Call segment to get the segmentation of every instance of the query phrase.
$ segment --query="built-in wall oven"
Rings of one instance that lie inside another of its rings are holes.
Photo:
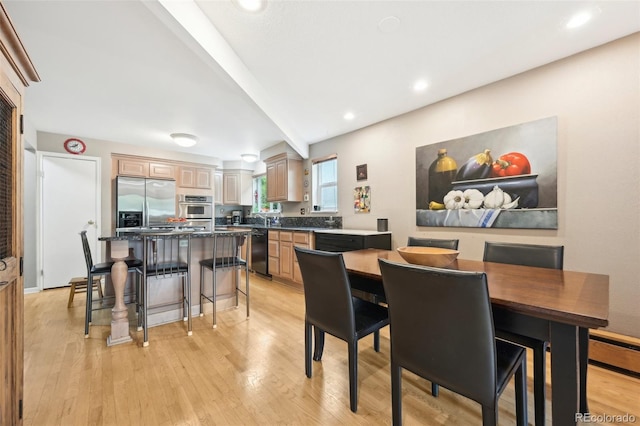
[[[206,219],[211,220],[213,217],[213,198],[210,196],[186,195],[180,194],[178,201],[178,216],[182,218],[191,219]]]

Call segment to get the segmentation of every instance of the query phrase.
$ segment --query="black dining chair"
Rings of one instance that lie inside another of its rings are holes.
[[[111,274],[111,269],[114,263],[113,261],[95,264],[93,262],[90,246],[87,236],[87,230],[82,230],[80,234],[87,272],[87,283],[93,283],[94,277],[99,276],[107,276]],[[89,338],[89,326],[92,321],[92,312],[98,310],[110,308],[113,305],[103,303],[108,299],[113,299],[113,296],[105,296],[99,299],[99,306],[94,306],[93,293],[91,285],[87,285],[87,290],[85,312],[85,338]],[[131,295],[131,303],[138,303],[139,295],[139,281],[137,273],[139,268],[142,264],[142,260],[133,258],[134,259],[125,259],[128,272],[136,273],[134,288],[134,294]]]
[[[485,242],[483,261],[555,269],[563,269],[563,262],[564,246],[493,242]],[[501,331],[497,331],[498,337],[505,339],[524,346],[533,349],[534,385],[534,392],[535,422],[536,426],[545,426],[546,382],[546,354],[548,342],[529,337]]]
[[[498,399],[511,379],[515,375],[516,417],[518,425],[527,425],[526,349],[495,338],[491,305],[485,273],[458,271],[394,263],[383,259],[379,260],[388,305],[390,320],[392,407],[393,425],[402,425],[402,397],[401,380],[403,368],[481,404],[482,408],[483,425],[497,425],[498,413]]]
[[[217,328],[217,307],[218,275],[226,270],[232,273],[233,289],[235,296],[235,306],[239,307],[239,293],[244,294],[246,303],[246,315],[249,319],[249,287],[249,270],[247,260],[249,254],[247,240],[251,236],[251,231],[217,231],[213,237],[213,244],[212,257],[200,261],[200,316],[204,316],[203,306],[205,299],[212,303],[213,315],[213,328]],[[212,277],[211,293],[205,281],[205,271],[211,271]],[[244,269],[245,279],[244,291],[240,284],[240,271]],[[244,253],[240,253],[242,248],[244,248]]]
[[[302,275],[305,298],[305,370],[307,377],[312,378],[311,352],[312,348],[312,328],[315,328],[316,346],[313,359],[320,362],[323,349],[325,332],[347,342],[348,348],[350,394],[350,410],[356,413],[358,398],[357,390],[358,374],[358,340],[373,333],[374,337],[374,350],[379,353],[380,347],[379,330],[389,324],[387,308],[352,296],[349,280],[341,253],[334,253],[294,247]]]
[[[159,310],[181,305],[183,319],[187,324],[187,335],[192,335],[191,294],[190,266],[191,262],[191,232],[185,231],[174,231],[170,232],[148,232],[142,234],[143,244],[143,265],[138,268],[142,278],[141,304],[139,304],[138,329],[143,329],[143,346],[149,346],[148,329],[149,309]],[[161,285],[169,285],[166,280],[172,278],[181,278],[180,300],[158,300],[152,306],[150,302],[149,291],[150,284]]]
[[[409,236],[408,239],[407,246],[417,246],[432,247],[443,248],[447,249],[458,250],[459,239],[441,239],[427,238],[413,237]]]

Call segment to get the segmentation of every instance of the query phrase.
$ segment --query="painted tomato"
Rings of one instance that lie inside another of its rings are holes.
[[[502,177],[528,174],[532,172],[528,158],[524,154],[517,152],[510,152],[499,157],[493,164],[491,174],[492,177]]]

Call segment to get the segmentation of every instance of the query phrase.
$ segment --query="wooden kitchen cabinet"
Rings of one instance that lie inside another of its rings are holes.
[[[223,204],[228,205],[252,205],[252,171],[244,170],[225,170],[223,174]]]
[[[274,277],[284,281],[302,285],[302,277],[295,253],[294,247],[298,246],[310,249],[312,242],[311,232],[291,231],[275,231],[269,230],[269,273]]]
[[[292,158],[286,153],[265,159],[267,174],[267,201],[272,202],[302,202],[302,161],[296,158]]]
[[[216,205],[223,204],[223,173],[216,171],[213,178],[214,196],[214,202]]]
[[[133,159],[118,159],[118,175],[126,176],[143,177],[149,177],[149,163],[148,161]]]
[[[170,179],[175,179],[176,175],[175,166],[167,163],[149,162],[149,178]]]
[[[208,168],[204,168],[188,166],[181,166],[179,174],[179,187],[188,188],[211,189],[212,185],[212,171]]]

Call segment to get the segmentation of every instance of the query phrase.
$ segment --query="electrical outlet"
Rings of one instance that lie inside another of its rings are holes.
[[[305,215],[305,208],[301,208],[300,210],[300,214],[303,215]]]
[[[305,193],[303,197],[303,201],[307,202],[309,201],[309,197],[308,193]]]

